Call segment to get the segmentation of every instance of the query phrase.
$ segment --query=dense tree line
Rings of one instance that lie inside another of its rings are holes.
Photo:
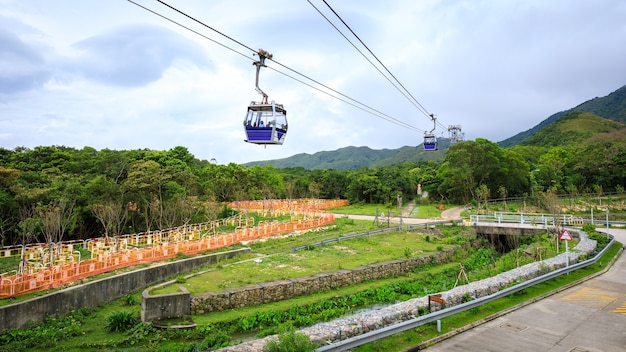
[[[42,146],[31,149],[22,147],[11,150],[0,148],[0,245],[89,238],[146,231],[150,229],[169,228],[189,223],[213,220],[225,212],[224,202],[248,199],[305,198],[348,199],[352,203],[377,203],[394,207],[399,196],[406,202],[418,196],[418,185],[429,194],[429,200],[460,203],[493,198],[532,197],[544,192],[573,194],[582,193],[623,192],[626,179],[626,142],[620,133],[612,138],[592,138],[580,145],[543,147],[525,145],[504,149],[485,139],[461,142],[451,146],[442,162],[421,162],[352,170],[307,170],[303,168],[277,169],[271,166],[245,167],[237,164],[219,165],[195,158],[185,147],[179,146],[166,151],[142,150],[117,151],[108,149],[98,150],[88,147],[77,149],[61,146]]]

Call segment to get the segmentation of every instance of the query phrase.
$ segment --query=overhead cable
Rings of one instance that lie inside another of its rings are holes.
[[[275,60],[268,58],[276,64],[329,90],[345,98],[343,99],[321,89],[280,71],[274,68],[267,66],[271,69],[286,76],[332,97],[362,110],[363,111],[408,129],[423,132],[423,130],[399,120],[372,107],[348,96],[330,87]],[[166,20],[192,32],[221,46],[253,61],[253,59],[248,56],[197,31],[183,24],[157,12],[142,5],[133,0],[127,0],[131,3],[156,15]],[[156,1],[176,12],[201,25],[219,34],[254,53],[258,52],[257,51],[237,40],[229,36],[180,10],[160,0]]]
[[[365,57],[367,61],[371,64],[402,94],[421,112],[428,118],[432,120],[431,114],[411,93],[384,64],[361,39],[343,19],[330,5],[326,0],[322,0],[329,9],[343,24],[352,34],[386,71],[404,91],[401,91],[396,84],[395,84],[385,75],[357,48],[316,6],[309,0],[307,0],[316,10],[323,17],[363,56]],[[435,123],[443,127],[443,125],[439,122]]]

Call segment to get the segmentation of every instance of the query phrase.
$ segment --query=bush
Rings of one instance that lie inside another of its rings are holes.
[[[138,302],[136,298],[132,295],[130,294],[128,294],[124,296],[123,300],[125,305],[130,306],[132,306],[138,304]]]
[[[218,330],[211,333],[201,342],[199,346],[199,350],[215,349],[223,347],[228,346],[231,340],[229,335],[226,331]]]
[[[608,244],[609,240],[608,236],[604,233],[597,232],[594,225],[590,224],[585,224],[582,228],[583,231],[586,232],[590,240],[591,239],[597,241],[598,247],[602,248]]]
[[[316,350],[317,346],[316,344],[310,341],[309,337],[301,333],[297,333],[291,330],[290,332],[279,335],[278,340],[272,340],[267,343],[263,348],[263,352],[312,352]]]
[[[124,332],[129,330],[139,323],[140,319],[130,312],[117,312],[108,316],[106,325],[105,330],[109,332]]]
[[[584,224],[582,228],[583,231],[589,234],[596,232],[595,230],[595,226],[589,223],[585,224]]]

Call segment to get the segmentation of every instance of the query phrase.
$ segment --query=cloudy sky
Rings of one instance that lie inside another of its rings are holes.
[[[424,131],[434,127],[423,112],[404,95],[367,60],[318,13],[322,12],[372,62],[378,64],[321,0],[209,0],[169,0],[165,2],[227,36],[232,40],[152,0],[134,0],[138,4],[160,14],[162,18],[127,0],[0,0],[0,147],[8,148],[62,145],[78,148],[166,150],[185,145],[198,159],[215,159],[221,164],[266,160],[351,146],[365,146],[378,149],[420,145]],[[626,86],[626,2],[622,0],[325,0],[427,112],[435,114],[442,126],[461,125],[466,139],[485,138],[496,142],[531,128],[552,114]],[[261,73],[260,87],[287,110],[290,129],[283,146],[261,146],[245,143],[242,123],[248,103],[261,98],[254,88],[253,50],[260,47],[274,54]],[[326,94],[312,79],[401,123],[393,123]],[[438,126],[435,134],[447,136],[447,131]]]

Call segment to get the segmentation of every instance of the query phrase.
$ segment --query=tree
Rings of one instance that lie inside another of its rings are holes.
[[[103,226],[105,239],[108,240],[109,235],[121,235],[128,215],[128,208],[121,201],[109,200],[103,203],[99,203],[91,205],[91,209],[94,215]]]
[[[498,189],[498,192],[500,196],[504,203],[505,211],[509,211],[508,210],[506,199],[507,195],[507,190],[505,186],[501,185]]]
[[[475,141],[467,141],[458,143],[450,147],[442,164],[438,171],[437,177],[439,182],[438,191],[454,200],[466,202],[477,197],[475,192],[479,185],[484,184],[489,189],[497,189],[501,185],[505,186],[511,194],[521,195],[528,187],[528,165],[520,155],[513,151],[504,150],[496,144],[485,139],[480,138]]]
[[[482,201],[485,207],[485,211],[488,212],[488,208],[487,201],[489,200],[490,196],[490,191],[488,187],[483,183],[477,188],[475,192],[478,202],[478,207],[480,211],[480,207],[481,201]]]
[[[53,245],[62,241],[64,235],[75,220],[74,217],[74,203],[64,198],[60,200],[47,205],[38,205],[36,208],[36,212],[41,222],[42,229],[46,242],[50,247],[49,258],[51,265],[54,261],[54,252],[52,249]]]
[[[204,167],[201,178],[203,181],[202,186],[208,194],[212,195],[218,202],[226,202],[241,199],[248,189],[249,181],[249,170],[241,165],[233,163],[224,166],[211,164]]]
[[[348,187],[348,192],[352,201],[358,202],[364,200],[370,203],[374,203],[374,197],[382,186],[380,182],[376,176],[368,174],[366,170],[361,170],[360,172],[353,174],[350,180]]]

